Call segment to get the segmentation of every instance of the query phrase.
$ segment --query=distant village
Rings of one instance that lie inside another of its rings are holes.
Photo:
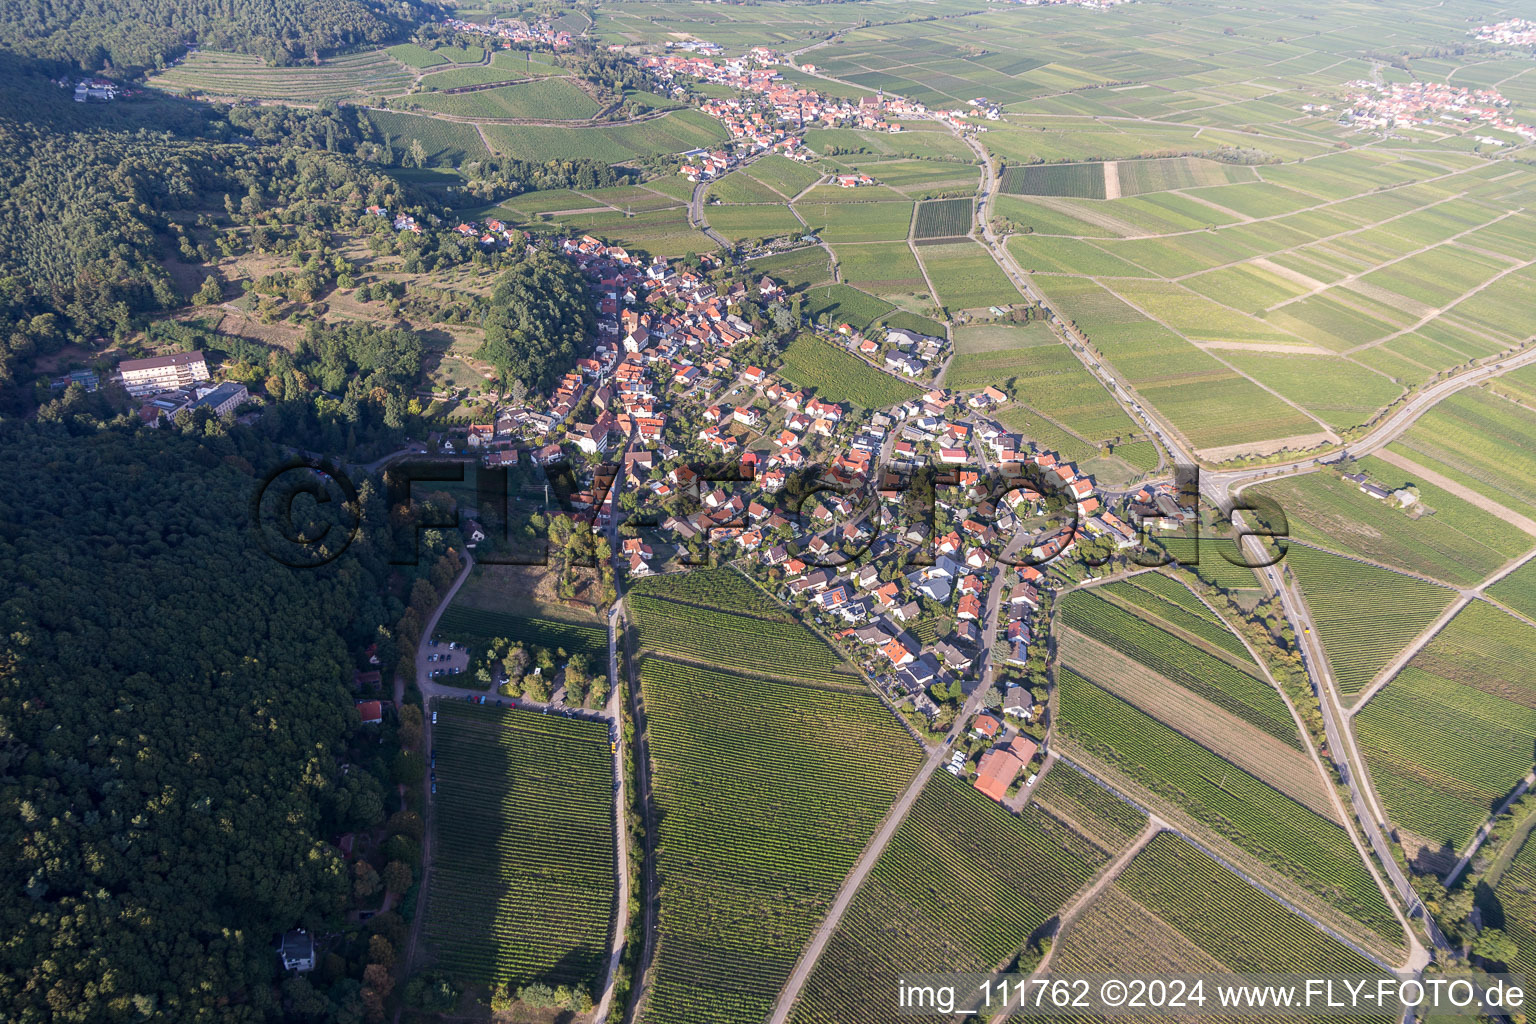
[[[559,50],[572,46],[572,38],[568,31],[555,28],[544,22],[528,22],[518,19],[494,18],[488,23],[480,23],[450,17],[443,20],[443,24],[456,31],[477,33],[502,40],[506,45],[545,45]]]
[[[1482,26],[1468,32],[1480,41],[1512,46],[1536,46],[1536,22],[1524,19],[1513,19],[1494,24]]]
[[[1512,103],[1494,89],[1472,89],[1444,84],[1419,81],[1403,83],[1381,84],[1365,80],[1346,83],[1346,88],[1353,90],[1340,121],[1363,128],[1384,129],[1407,126],[1431,126],[1439,124],[1478,124],[1512,133],[1528,141],[1536,141],[1536,127],[1514,121],[1505,113]]]

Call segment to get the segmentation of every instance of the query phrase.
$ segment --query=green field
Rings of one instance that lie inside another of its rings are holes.
[[[1100,163],[1086,164],[1062,164],[1011,166],[1006,169],[1000,180],[1000,191],[1010,194],[1105,199],[1104,167]]]
[[[1059,638],[1060,659],[1072,672],[1102,687],[1256,777],[1327,817],[1336,813],[1318,785],[1318,773],[1303,755],[1298,729],[1278,692],[1220,622],[1127,581],[1070,594],[1059,606],[1058,622],[1066,631]],[[1147,588],[1159,588],[1171,597],[1184,590],[1171,578],[1147,574]]]
[[[786,349],[779,373],[794,386],[813,389],[818,397],[828,401],[850,403],[864,409],[883,409],[914,397],[921,392],[918,388],[871,366],[852,354],[811,335],[802,335]]]
[[[909,202],[873,202],[807,203],[795,203],[795,208],[813,233],[830,243],[893,241],[906,238],[912,221],[913,204]]]
[[[805,293],[803,309],[806,315],[819,322],[823,318],[829,327],[846,322],[856,329],[863,330],[876,321],[885,319],[895,308],[892,304],[844,284],[831,284],[811,289]]]
[[[414,95],[404,102],[412,107],[449,115],[478,119],[584,120],[591,117],[600,109],[595,100],[564,78],[542,78],[529,82],[453,94]]]
[[[1529,618],[1536,618],[1536,561],[1528,561],[1485,591],[1487,595]]]
[[[1168,800],[1213,831],[1293,879],[1321,899],[1395,946],[1401,933],[1385,901],[1342,828],[1117,697],[1066,669],[1058,674],[1059,727],[1062,737],[1112,764],[1147,789]]]
[[[1536,656],[1536,629],[1478,600],[1461,611],[1396,677],[1366,703],[1355,717],[1356,733],[1374,784],[1395,824],[1425,839],[1433,847],[1458,854],[1496,806],[1533,767],[1532,735],[1536,735],[1536,689],[1528,670]]]
[[[918,767],[921,751],[874,695],[782,683],[647,657],[641,665],[641,685],[646,704],[654,797],[660,819],[657,864],[661,893],[652,983],[642,1019],[648,1024],[757,1023],[765,1018],[808,938],[886,812]],[[773,666],[779,656],[746,636],[743,660]],[[642,642],[651,647],[659,640],[642,628]]]
[[[723,141],[726,133],[718,121],[696,110],[680,110],[638,124],[570,128],[554,126],[487,124],[482,129],[491,147],[499,153],[542,163],[550,160],[587,158],[605,162],[616,163],[656,154],[674,154],[698,147],[708,147]]]
[[[913,239],[919,240],[956,238],[968,234],[971,228],[973,203],[969,198],[926,201],[919,204],[913,228]]]
[[[408,152],[412,141],[419,140],[424,144],[428,166],[458,166],[466,161],[489,158],[491,154],[485,147],[474,125],[447,121],[423,115],[414,115],[382,110],[368,110],[366,116],[389,141],[392,149],[398,153]]]
[[[1007,276],[981,244],[973,241],[927,244],[920,247],[918,254],[940,302],[951,310],[975,309],[995,305],[1007,307],[1020,302],[1021,297]]]
[[[1454,600],[1455,592],[1425,581],[1293,543],[1282,564],[1289,567],[1300,587],[1341,693],[1348,697],[1363,691],[1386,664],[1420,633]]]
[[[1536,502],[1536,446],[1530,442],[1536,435],[1536,411],[1481,389],[1468,389],[1449,396],[1422,416],[1392,448],[1401,449],[1413,461],[1462,483],[1512,508],[1529,510]]]
[[[386,51],[372,51],[325,59],[315,66],[271,67],[258,56],[199,50],[187,55],[177,64],[150,77],[150,85],[170,91],[214,96],[280,100],[297,103],[318,103],[330,100],[364,101],[406,93],[414,82],[411,72]]]
[[[1326,471],[1300,475],[1254,487],[1245,492],[1273,500],[1284,511],[1291,536],[1306,543],[1383,562],[1460,585],[1476,584],[1508,560],[1536,546],[1536,539],[1491,514],[1439,488],[1415,479],[1394,465],[1373,457],[1358,462],[1358,470],[1391,491],[1410,483],[1417,488],[1427,512],[1411,517],[1408,512],[1362,493],[1356,484]]]
[[[726,597],[702,605],[691,599],[670,601],[670,576],[640,580],[627,597],[627,605],[641,629],[647,649],[668,657],[750,673],[777,676],[798,682],[833,687],[863,688],[862,678],[824,640],[786,615],[764,620],[759,610],[743,615],[734,609],[740,598]]]
[[[968,785],[942,772],[934,774],[860,889],[809,978],[789,1020],[795,1024],[880,1024],[897,1018],[896,981],[916,963],[931,971],[989,972],[1013,959],[1036,929],[1045,923],[1109,855],[1059,820],[1032,807],[1015,816]]]
[[[1151,962],[1172,973],[1292,973],[1302,975],[1357,975],[1386,977],[1379,964],[1322,931],[1177,836],[1167,831],[1158,833],[1058,942],[1053,959],[1055,973],[1073,976],[1137,972]],[[1390,1016],[1373,1018],[1385,1024]],[[1327,1019],[1317,1015],[1303,1020]]]
[[[1121,195],[1129,196],[1158,191],[1258,181],[1254,168],[1221,163],[1217,161],[1186,157],[1118,161],[1116,167]],[[1220,201],[1217,193],[1215,201]]]
[[[606,628],[598,621],[554,618],[539,614],[532,608],[516,610],[477,607],[466,600],[469,595],[461,593],[439,619],[438,632],[444,640],[455,640],[473,648],[484,648],[490,641],[500,638],[553,651],[563,649],[569,655],[580,653],[586,655],[592,665],[606,662],[608,644]]]
[[[433,851],[423,942],[435,966],[469,983],[506,983],[510,989],[536,982],[583,989],[595,999],[604,974],[615,909],[615,820],[608,729],[606,725],[443,699],[435,703]]]
[[[1517,944],[1520,952],[1508,968],[1529,975],[1536,970],[1536,841],[1528,836],[1509,867],[1499,880],[1494,892],[1503,916],[1501,927]]]

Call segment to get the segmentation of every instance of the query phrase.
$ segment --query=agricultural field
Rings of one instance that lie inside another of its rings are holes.
[[[1139,430],[1111,393],[1044,324],[1032,324],[1022,327],[959,328],[956,332],[956,354],[946,372],[945,386],[960,389],[979,388],[991,383],[1000,386],[1013,400],[1044,415],[1090,441],[1130,436]],[[1010,348],[976,351],[972,342],[975,331],[1010,332],[1020,341]]]
[[[318,64],[274,68],[257,56],[196,50],[171,67],[150,77],[149,83],[158,88],[185,94],[289,101],[295,103],[320,103],[330,100],[368,101],[406,93],[414,83],[412,71],[383,50],[328,58]]]
[[[920,245],[918,254],[940,302],[951,311],[981,308],[995,305],[1007,307],[1020,302],[1021,296],[988,251],[977,241]]]
[[[931,776],[910,813],[875,865],[826,948],[790,1016],[792,1024],[883,1024],[896,1016],[896,981],[917,963],[932,971],[989,972],[1012,961],[1036,929],[1045,924],[1110,855],[1062,822],[1032,807],[1016,816],[945,771]]]
[[[786,199],[791,199],[813,185],[821,176],[818,169],[776,154],[772,154],[753,161],[745,170],[751,177]]]
[[[1291,543],[1283,562],[1299,585],[1341,693],[1347,698],[1366,689],[1379,671],[1435,620],[1456,596],[1452,590],[1409,576],[1299,544]],[[1360,600],[1364,594],[1372,595],[1370,600]]]
[[[417,94],[396,104],[448,115],[477,119],[584,120],[598,113],[598,104],[589,95],[564,78],[542,78],[534,81],[456,94]]]
[[[813,389],[818,397],[835,402],[848,402],[865,409],[883,409],[914,397],[921,392],[918,388],[871,366],[863,360],[812,335],[802,335],[785,351],[780,371],[785,380],[796,386]]]
[[[1319,976],[1340,975],[1386,976],[1380,964],[1321,930],[1172,833],[1159,832],[1059,938],[1053,954],[1052,969],[1067,976],[1142,971],[1149,962],[1170,973],[1290,973]],[[1381,1014],[1378,1024],[1387,1024],[1391,1017]]]
[[[467,161],[490,158],[490,155],[474,125],[447,121],[427,116],[371,109],[365,115],[389,141],[391,148],[397,152],[408,152],[412,140],[419,140],[423,143],[429,167],[456,167]]]
[[[695,110],[678,110],[655,119],[627,125],[581,127],[487,124],[482,129],[489,144],[497,153],[537,161],[586,158],[615,163],[656,154],[677,154],[693,148],[713,146],[725,138],[726,132],[717,120]]]
[[[703,1019],[722,1024],[755,1024],[765,1018],[808,938],[879,823],[921,763],[921,750],[874,695],[798,685],[647,657],[641,664],[641,686],[646,702],[654,797],[660,816],[657,869],[661,884],[653,980],[642,1018],[648,1024],[692,1024]],[[742,662],[783,667],[782,655],[745,634]],[[656,640],[641,627],[647,645]]]
[[[484,985],[503,983],[512,989],[535,982],[583,989],[595,999],[606,965],[616,901],[616,858],[613,768],[607,725],[440,699],[433,734],[436,794],[433,800],[433,850],[423,942],[435,967],[467,982]]]
[[[858,244],[839,244],[835,250],[843,280],[864,291],[896,301],[903,299],[931,302],[921,270],[909,245],[902,242]]]
[[[912,223],[913,207],[912,202],[840,202],[820,203],[800,202],[795,204],[795,209],[808,226],[808,230],[832,244],[889,241],[907,238]]]
[[[1033,793],[1032,806],[1054,818],[1071,822],[1073,830],[1088,838],[1108,854],[1121,849],[1147,826],[1147,817],[1141,811],[1066,764],[1059,762],[1038,781]]]
[[[1421,838],[1431,853],[1447,854],[1451,864],[1492,810],[1535,767],[1531,737],[1536,734],[1536,689],[1528,670],[1536,656],[1536,628],[1484,602],[1474,601],[1464,609],[1354,716],[1355,731],[1374,784],[1394,824]]]
[[[1104,165],[1100,163],[1082,164],[1045,164],[1007,167],[1000,179],[1000,192],[1017,195],[1052,196],[1091,199],[1106,199]]]
[[[785,204],[709,205],[704,210],[704,218],[711,228],[730,240],[762,239],[800,234],[802,229],[799,222]]]
[[[639,628],[644,648],[665,657],[747,673],[775,676],[800,683],[831,687],[864,689],[863,681],[854,668],[816,634],[788,617],[766,619],[755,613],[741,614],[734,609],[734,599],[722,599],[720,604],[706,605],[668,600],[667,577],[654,577],[655,582],[633,589],[625,601]]]
[[[1131,196],[1154,192],[1257,181],[1259,177],[1253,168],[1204,159],[1187,157],[1116,161],[1112,171],[1106,167],[1106,179],[1113,172],[1118,180],[1118,193],[1123,196]],[[1219,194],[1213,194],[1219,203]]]
[[[1103,761],[1257,859],[1284,874],[1341,913],[1340,925],[1350,927],[1346,918],[1365,928],[1362,938],[1394,948],[1401,940],[1400,931],[1383,897],[1342,827],[1299,803],[1237,766],[1070,670],[1058,671],[1058,726],[1062,740]]]
[[[803,312],[815,321],[833,325],[847,323],[856,329],[863,330],[876,321],[884,320],[896,309],[892,304],[867,293],[843,284],[831,284],[810,289],[804,295]]]
[[[1228,649],[1232,635],[1208,613],[1198,614],[1126,581],[1072,594],[1060,604],[1058,649],[1064,667],[1100,686],[1323,817],[1333,819],[1337,815],[1317,769],[1303,751],[1297,727],[1280,696],[1239,644],[1236,654]],[[1162,577],[1161,589],[1171,597],[1182,591],[1190,601],[1193,597],[1171,578]]]
[[[1511,970],[1530,976],[1532,971],[1536,971],[1536,842],[1528,836],[1522,844],[1512,862],[1498,881],[1493,894],[1502,913],[1503,920],[1495,925],[1501,927],[1517,944],[1520,951],[1515,960],[1508,965]]]
[[[961,198],[932,200],[918,204],[912,235],[914,240],[949,239],[967,235],[971,231],[973,200]]]
[[[1528,618],[1536,619],[1536,561],[1528,561],[1486,590],[1485,594]]]
[[[476,64],[484,60],[485,51],[478,47],[455,47],[447,46],[428,48],[412,43],[407,43],[387,47],[384,52],[394,59],[413,68],[425,69],[454,64]]]
[[[1359,459],[1357,470],[1390,491],[1410,485],[1418,489],[1421,506],[1418,510],[1404,510],[1363,493],[1356,484],[1328,471],[1299,475],[1249,488],[1245,493],[1273,500],[1284,511],[1290,536],[1307,544],[1382,562],[1461,586],[1476,584],[1510,559],[1536,547],[1536,538],[1495,516],[1378,458]]]
[[[1536,434],[1536,411],[1480,388],[1461,391],[1440,402],[1418,420],[1389,450],[1400,451],[1413,461],[1515,510],[1529,510],[1536,502],[1536,448],[1530,441]]]
[[[792,291],[831,280],[830,259],[826,251],[817,245],[803,248],[756,259],[749,264],[754,275],[760,274],[769,276],[784,287]]]

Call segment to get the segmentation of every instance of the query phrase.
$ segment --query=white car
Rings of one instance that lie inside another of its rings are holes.
[[[432,724],[437,724],[438,713],[434,710],[432,713],[431,720]]]
[[[1032,773],[1027,781],[1026,786],[1033,786],[1035,782],[1038,777],[1038,773]]]
[[[953,763],[951,763],[945,766],[946,770],[957,777],[961,775],[962,771],[960,767]]]

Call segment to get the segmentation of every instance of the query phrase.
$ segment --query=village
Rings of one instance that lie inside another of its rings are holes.
[[[1359,80],[1347,83],[1346,87],[1357,91],[1350,94],[1347,108],[1340,116],[1341,123],[1352,124],[1360,129],[1387,130],[1397,127],[1449,124],[1477,124],[1511,133],[1528,142],[1536,141],[1536,126],[1514,121],[1505,112],[1511,105],[1509,100],[1493,89],[1475,89],[1422,81],[1386,84]]]

